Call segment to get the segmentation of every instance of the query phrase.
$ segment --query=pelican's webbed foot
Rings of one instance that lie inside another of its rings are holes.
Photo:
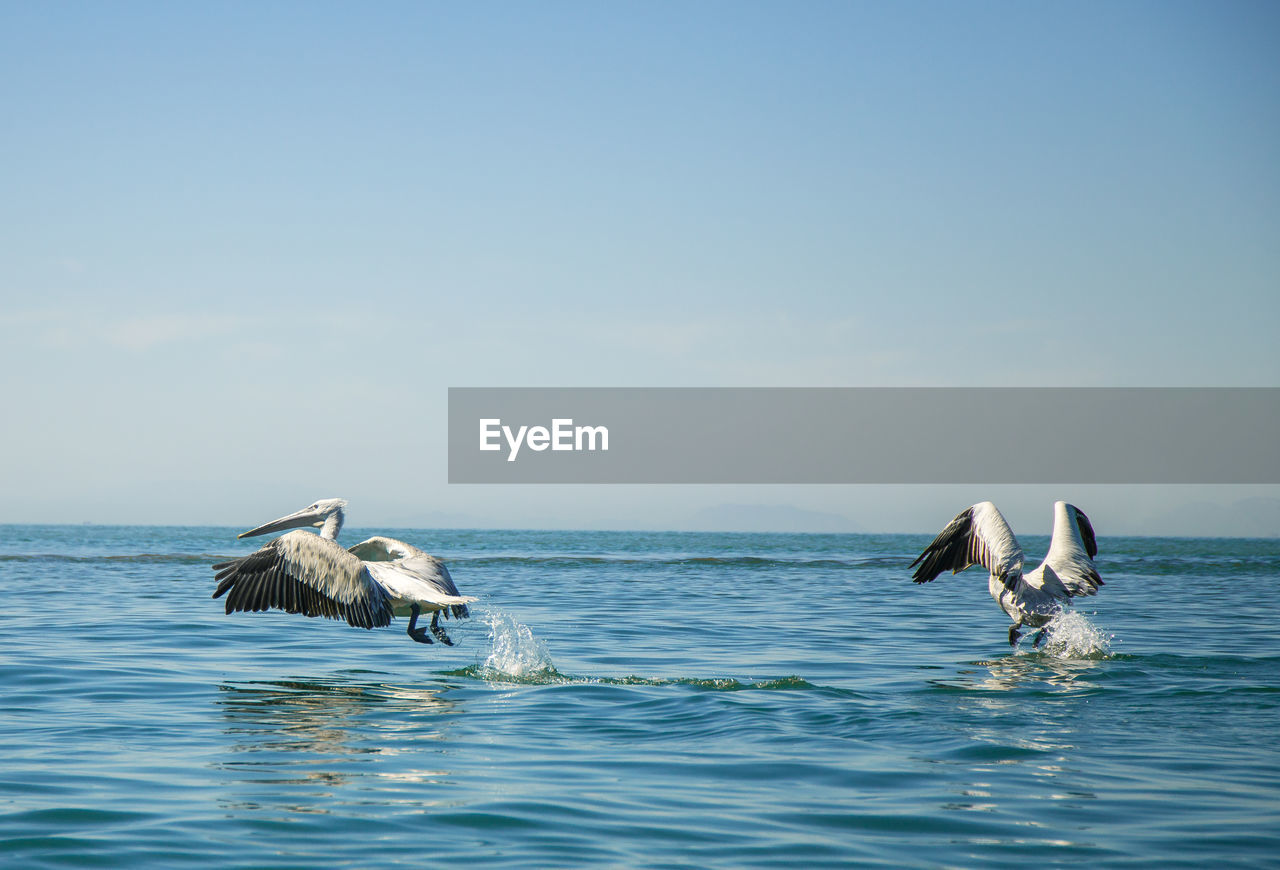
[[[1011,647],[1016,645],[1021,635],[1020,624],[1016,623],[1009,628],[1009,643]]]
[[[434,611],[430,625],[430,631],[440,642],[448,646],[454,646],[453,642],[445,632],[438,624],[439,611]]]
[[[407,634],[416,642],[427,644],[432,644],[433,642],[431,638],[427,636],[427,630],[424,628],[418,628],[416,624],[420,613],[420,606],[414,603],[411,607],[411,614],[409,623],[407,629]],[[435,622],[433,618],[433,628]]]

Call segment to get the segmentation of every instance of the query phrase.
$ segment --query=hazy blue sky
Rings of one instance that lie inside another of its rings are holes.
[[[714,524],[718,504],[746,504],[838,515],[859,529],[932,530],[969,502],[995,495],[1014,520],[1049,528],[1049,500],[1067,496],[1115,531],[1177,531],[1205,516],[1215,531],[1239,529],[1241,498],[1274,507],[1280,487],[472,487],[446,485],[445,396],[448,386],[515,386],[1280,385],[1280,6],[1272,2],[850,3],[0,2],[0,247],[1,520],[257,524],[321,496],[351,498],[353,524],[650,527]]]

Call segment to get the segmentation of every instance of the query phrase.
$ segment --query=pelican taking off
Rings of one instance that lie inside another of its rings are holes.
[[[352,626],[368,628],[388,625],[394,615],[409,615],[408,634],[415,642],[433,643],[416,621],[423,610],[433,612],[429,631],[444,644],[453,643],[438,623],[439,614],[461,618],[469,616],[467,605],[476,599],[460,595],[442,561],[402,541],[378,535],[344,550],[335,540],[344,520],[345,499],[322,499],[303,509],[240,534],[239,539],[300,527],[320,527],[319,535],[296,530],[271,540],[253,554],[213,565],[218,583],[213,599],[227,594],[225,612],[278,610],[347,621]]]
[[[978,563],[989,570],[989,593],[1014,622],[1009,631],[1010,646],[1016,645],[1022,626],[1041,627],[1033,645],[1038,645],[1044,636],[1044,626],[1076,595],[1094,595],[1103,583],[1092,560],[1097,553],[1095,533],[1087,516],[1073,505],[1058,500],[1054,506],[1054,525],[1048,554],[1040,565],[1028,574],[1023,573],[1023,552],[1007,522],[992,502],[980,502],[961,512],[941,532],[910,567],[920,566],[912,578],[917,584],[932,581],[948,568],[957,573]]]

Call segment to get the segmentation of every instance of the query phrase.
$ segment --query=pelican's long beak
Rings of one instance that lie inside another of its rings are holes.
[[[324,514],[309,507],[239,534],[238,539],[266,534],[279,531],[317,525],[323,522]]]

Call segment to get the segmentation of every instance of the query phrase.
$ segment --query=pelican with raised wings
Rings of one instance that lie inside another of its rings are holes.
[[[1038,646],[1043,639],[1047,623],[1078,595],[1095,595],[1103,582],[1092,560],[1097,553],[1096,537],[1088,517],[1074,506],[1060,500],[1054,504],[1054,525],[1048,553],[1039,567],[1024,575],[1024,554],[1008,523],[992,502],[974,504],[956,516],[909,567],[920,566],[912,577],[915,583],[928,583],[949,568],[954,575],[978,563],[989,570],[989,593],[1014,622],[1009,631],[1009,644],[1015,646],[1024,626],[1041,628],[1032,645]]]
[[[292,530],[247,556],[215,564],[217,587],[212,597],[226,596],[225,612],[278,610],[344,620],[350,625],[367,629],[388,625],[394,615],[410,617],[407,633],[416,642],[432,644],[426,629],[416,626],[420,613],[431,612],[430,633],[444,644],[453,643],[438,623],[439,616],[462,618],[469,616],[467,605],[476,599],[460,595],[444,563],[407,543],[378,535],[344,550],[336,541],[347,503],[344,499],[324,499],[298,511],[240,534],[241,539],[289,529],[320,528],[319,535]]]

